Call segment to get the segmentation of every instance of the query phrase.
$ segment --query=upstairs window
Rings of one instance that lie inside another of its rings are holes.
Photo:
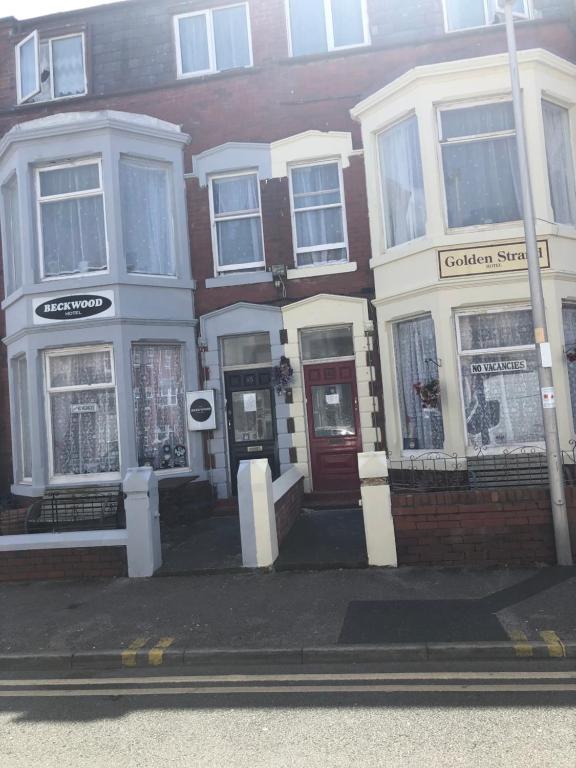
[[[503,22],[503,16],[497,0],[444,0],[446,29],[450,31],[484,26]],[[530,18],[531,13],[530,0],[516,0],[513,9],[515,16],[519,18]]]
[[[10,179],[2,186],[2,207],[3,217],[2,226],[4,237],[3,241],[5,284],[5,291],[6,297],[22,285],[22,265],[20,235],[20,215],[18,197],[18,182],[15,172]]]
[[[17,89],[18,103],[43,101],[81,96],[87,92],[84,42],[83,33],[40,40],[38,32],[34,31],[16,46]]]
[[[574,161],[572,149],[570,118],[569,111],[563,107],[543,99],[542,103],[550,193],[555,222],[576,226],[576,190]]]
[[[347,244],[343,198],[341,170],[338,162],[328,162],[319,164],[293,167],[290,172],[294,235],[297,266],[304,267],[313,265],[347,261]]]
[[[369,43],[368,22],[366,0],[288,0],[291,41],[291,52],[294,57],[365,45]]]
[[[448,222],[448,226],[452,228],[491,224],[519,220],[521,216],[521,199],[514,118],[512,103],[507,101],[447,109],[440,111],[440,133]]]
[[[37,169],[37,208],[42,274],[43,279],[75,274],[102,271],[107,268],[107,249],[101,165],[99,160],[86,160]]]
[[[214,251],[216,255],[216,272],[234,271],[243,269],[261,268],[265,266],[259,182],[257,172],[212,177],[211,182],[211,205]]]
[[[232,69],[252,66],[252,57],[248,5],[244,3],[236,5],[177,16],[174,20],[176,40],[178,77],[183,77],[203,75]]]

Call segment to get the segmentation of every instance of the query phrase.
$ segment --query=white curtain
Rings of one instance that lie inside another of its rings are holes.
[[[431,316],[424,316],[415,319],[396,323],[394,337],[400,410],[404,440],[416,441],[416,449],[442,449],[444,441],[444,435],[441,408],[424,408],[420,397],[415,389],[415,384],[424,384],[438,377],[437,358],[434,325]]]
[[[206,16],[205,13],[193,16],[187,17],[179,19],[179,37],[181,56],[181,65],[183,73],[190,73],[204,71],[210,69],[210,65]]]
[[[387,248],[415,239],[425,234],[426,218],[422,168],[417,118],[413,116],[392,127],[380,135],[379,140],[381,179],[385,212],[385,224]]]
[[[565,350],[576,350],[576,305],[565,305],[562,310],[563,316],[564,336]],[[567,361],[567,367],[574,423],[576,424],[576,362]]]
[[[223,267],[237,265],[248,265],[263,261],[263,249],[259,203],[258,179],[256,174],[214,179],[212,183],[214,211],[216,218],[219,266]],[[235,218],[234,214],[241,216],[243,212],[258,212],[253,216]]]
[[[214,36],[216,52],[216,68],[220,71],[232,68],[250,66],[250,51],[245,6],[235,6],[235,7],[213,10],[213,16]]]
[[[5,251],[4,258],[5,270],[6,296],[22,284],[21,246],[20,239],[20,220],[18,196],[18,183],[16,174],[2,187],[2,199],[4,210],[5,231],[4,235]]]
[[[455,30],[484,25],[485,19],[484,0],[446,0],[446,11],[448,23],[448,29]]]
[[[52,44],[52,72],[54,91],[56,97],[70,96],[84,93],[85,87],[85,79],[82,35],[55,40]]]
[[[289,0],[292,49],[293,56],[297,56],[323,52],[327,51],[326,25],[324,7],[324,0]]]
[[[172,210],[169,184],[170,174],[168,169],[125,159],[120,164],[121,200],[125,257],[128,271],[138,273],[164,275],[174,275]]]
[[[571,144],[570,121],[568,110],[562,107],[547,101],[542,102],[550,190],[555,222],[576,226],[576,189],[574,171],[574,161]]]
[[[97,191],[93,196],[50,201],[50,196],[87,191],[99,187],[99,173],[97,164],[89,164],[69,168],[40,171],[41,212],[44,266],[45,275],[49,276],[105,269],[107,265],[107,255],[104,217],[103,196]]]
[[[333,22],[334,42],[335,47],[340,47],[364,44],[364,31],[362,13],[361,0],[331,0],[332,18]]]

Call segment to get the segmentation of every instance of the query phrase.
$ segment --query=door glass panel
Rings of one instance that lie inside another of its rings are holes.
[[[232,399],[234,438],[236,443],[256,442],[274,439],[271,394],[270,390],[258,390],[250,392],[233,392]]]
[[[322,328],[308,329],[301,331],[302,360],[308,360],[354,356],[354,344],[353,340],[352,327],[348,326],[323,327]]]
[[[320,438],[355,435],[356,431],[354,412],[352,385],[348,383],[312,387],[312,395],[314,426],[315,437]]]

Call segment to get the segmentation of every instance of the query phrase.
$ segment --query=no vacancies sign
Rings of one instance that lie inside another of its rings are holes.
[[[499,361],[475,363],[471,364],[471,374],[487,374],[496,373],[526,371],[527,369],[527,364],[526,360],[513,360],[509,361]]]
[[[114,295],[112,291],[102,291],[98,293],[87,293],[45,297],[34,300],[34,324],[47,324],[58,321],[81,320],[97,316],[102,317],[114,316]]]
[[[505,244],[497,244],[460,249],[440,250],[438,254],[440,279],[448,278],[527,270],[526,242],[517,242]],[[548,244],[547,240],[540,240],[538,244],[540,264],[541,268],[550,268]]]

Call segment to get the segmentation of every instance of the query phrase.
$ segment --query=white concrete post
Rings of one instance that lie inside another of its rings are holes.
[[[254,460],[241,461],[238,473],[238,496],[243,567],[270,567],[278,557],[278,544],[271,473],[267,458]]]
[[[388,475],[387,456],[385,452],[367,452],[358,454],[358,463],[361,486],[362,506],[369,566],[388,566],[397,567],[397,557],[395,533],[391,505],[391,499]]]
[[[162,563],[160,527],[158,482],[153,470],[149,467],[129,468],[123,483],[123,489],[125,496],[125,507],[128,542],[127,546],[128,576],[135,578],[152,576]]]

